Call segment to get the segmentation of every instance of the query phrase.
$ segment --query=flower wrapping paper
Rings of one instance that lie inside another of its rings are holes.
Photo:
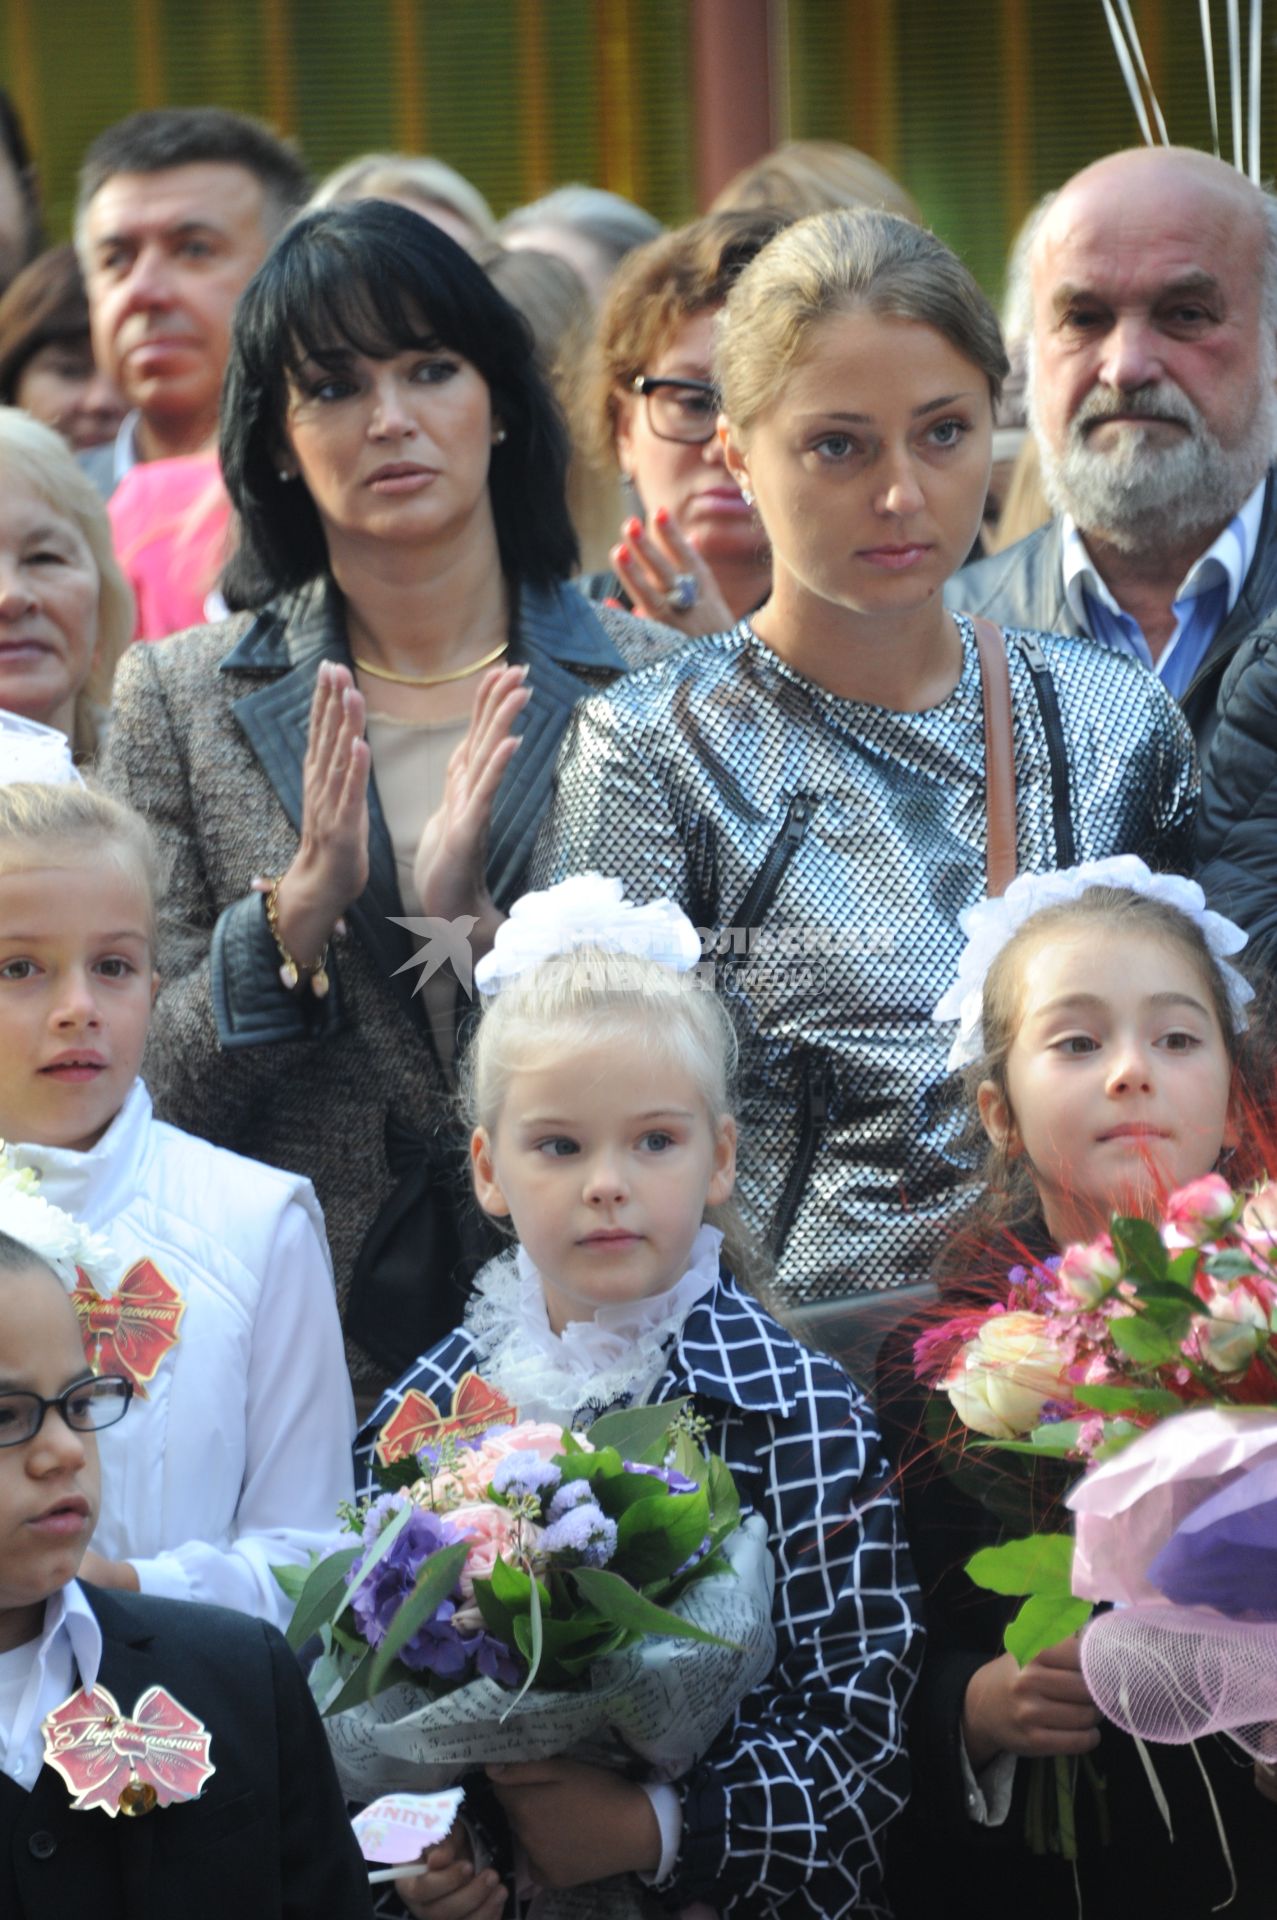
[[[420,1690],[405,1685],[389,1688],[374,1699],[326,1719],[325,1725],[340,1782],[348,1799],[366,1801],[390,1792],[437,1792],[483,1765],[537,1760],[619,1740],[628,1751],[647,1762],[653,1779],[678,1779],[705,1752],[740,1700],[765,1679],[776,1659],[772,1610],[775,1573],[762,1516],[750,1516],[722,1547],[732,1571],[698,1581],[669,1609],[682,1618],[736,1644],[724,1647],[651,1636],[594,1664],[588,1690],[530,1690],[511,1711],[511,1692],[488,1679],[476,1679],[435,1701],[423,1701]]]

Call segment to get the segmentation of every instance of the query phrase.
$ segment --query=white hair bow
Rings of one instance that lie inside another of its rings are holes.
[[[1255,990],[1225,958],[1246,946],[1247,934],[1230,920],[1206,907],[1203,888],[1183,876],[1155,874],[1135,855],[1118,855],[1059,870],[1017,876],[1001,897],[983,900],[959,914],[959,924],[968,941],[959,959],[957,977],[938,1002],[931,1017],[937,1022],[960,1022],[947,1062],[950,1070],[962,1068],[980,1058],[984,1050],[983,1003],[985,980],[995,959],[1026,920],[1049,907],[1076,900],[1091,887],[1112,887],[1152,897],[1179,911],[1199,929],[1224,978],[1236,1031],[1246,1028],[1245,1008]]]
[[[692,923],[672,899],[661,899],[640,907],[625,901],[622,880],[593,873],[567,879],[550,888],[521,896],[498,931],[494,947],[475,967],[475,982],[481,993],[492,995],[544,961],[584,945],[646,957],[679,973],[693,969],[702,959],[701,942]]]

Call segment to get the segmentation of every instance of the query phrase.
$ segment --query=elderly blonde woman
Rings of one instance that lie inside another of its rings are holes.
[[[106,511],[100,497],[59,434],[15,408],[0,409],[0,708],[62,731],[71,742],[77,761],[91,761],[98,747],[109,704],[116,665],[133,637],[134,599],[115,559]]]
[[[945,611],[941,588],[970,551],[989,481],[993,409],[1007,366],[996,318],[965,266],[933,235],[897,216],[864,210],[814,215],[778,233],[728,291],[715,354],[725,469],[754,506],[772,551],[772,594],[752,617],[577,708],[558,763],[557,790],[528,879],[534,886],[593,869],[621,876],[632,899],[673,895],[704,930],[720,987],[731,994],[743,1045],[739,1197],[777,1259],[777,1296],[822,1344],[845,1339],[853,1297],[922,1280],[952,1212],[965,1163],[933,1006],[956,970],[959,913],[984,894],[989,843],[984,676],[996,709],[999,661],[1014,780],[1014,856],[1021,869],[1043,869],[1128,850],[1170,869],[1184,864],[1196,786],[1191,741],[1170,697],[1132,663],[1076,640],[988,632],[983,656],[970,620]]]
[[[323,180],[309,203],[311,210],[368,198],[392,201],[426,217],[472,253],[495,238],[496,222],[485,197],[476,186],[444,161],[432,156],[389,153],[368,153],[343,164]]]

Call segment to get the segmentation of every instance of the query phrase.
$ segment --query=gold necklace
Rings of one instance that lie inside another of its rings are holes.
[[[432,676],[413,676],[397,673],[377,666],[358,656],[352,656],[356,668],[378,679],[412,687],[429,688],[457,682],[493,664],[507,652],[509,644],[508,638],[475,662],[444,674]]]

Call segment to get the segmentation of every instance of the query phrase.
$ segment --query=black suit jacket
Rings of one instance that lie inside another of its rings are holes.
[[[1002,552],[970,563],[953,576],[945,588],[945,603],[950,609],[985,616],[1005,627],[1065,633],[1081,632],[1066,601],[1063,584],[1061,523],[1057,517]],[[1268,621],[1277,605],[1277,488],[1274,469],[1269,471],[1256,550],[1237,602],[1210,645],[1180,703],[1197,742],[1200,757],[1205,767],[1216,723],[1216,702],[1224,672],[1242,642]]]
[[[186,1708],[204,1721],[211,1735],[212,1775],[199,1799],[132,1818],[75,1810],[62,1776],[44,1766],[30,1794],[0,1775],[0,1912],[6,1920],[346,1920],[366,1920],[373,1910],[366,1872],[348,1821],[317,1714],[296,1659],[274,1628],[236,1612],[84,1587],[104,1634],[99,1681],[128,1713],[148,1686],[161,1684]]]

